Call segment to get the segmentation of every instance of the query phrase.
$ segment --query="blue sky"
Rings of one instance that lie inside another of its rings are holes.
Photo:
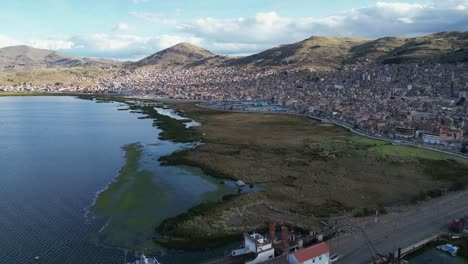
[[[17,0],[4,2],[0,10],[0,47],[21,44],[50,49],[81,56],[136,60],[182,41],[193,43],[221,54],[233,55],[254,53],[273,46],[299,41],[313,35],[336,36],[347,36],[365,38],[376,38],[385,36],[416,35],[448,30],[461,30],[468,29],[468,0],[446,0],[442,1],[426,0],[375,1],[371,0],[356,1],[342,0],[321,1],[309,0],[239,0],[233,1],[209,0],[29,0]]]

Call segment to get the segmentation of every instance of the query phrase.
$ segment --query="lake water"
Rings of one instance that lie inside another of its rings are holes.
[[[0,263],[123,263],[131,260],[131,255],[126,258],[123,249],[99,247],[87,242],[87,237],[103,228],[102,224],[87,220],[86,212],[98,192],[104,188],[111,182],[125,162],[122,146],[139,142],[144,146],[146,155],[141,159],[141,168],[155,171],[155,182],[162,182],[169,192],[175,195],[174,204],[168,205],[170,212],[160,212],[166,216],[173,216],[202,201],[202,194],[215,192],[220,187],[214,179],[192,168],[178,167],[162,167],[154,160],[158,157],[189,146],[158,140],[159,129],[155,128],[151,119],[137,119],[143,115],[118,110],[121,106],[116,103],[99,103],[67,97],[0,97]],[[202,252],[186,253],[175,251],[167,251],[158,255],[160,261],[164,263],[191,263],[223,255],[225,248]],[[34,260],[34,256],[40,256],[39,262]],[[189,186],[200,186],[194,190]]]
[[[159,114],[163,115],[168,116],[177,120],[186,121],[185,126],[188,128],[198,126],[202,125],[198,122],[193,120],[189,120],[185,117],[182,116],[177,113],[172,109],[163,107],[156,107],[154,108]]]

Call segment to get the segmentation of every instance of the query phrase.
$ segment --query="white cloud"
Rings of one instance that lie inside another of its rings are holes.
[[[411,18],[401,17],[403,18],[398,18],[397,20],[403,23],[405,23],[410,24],[414,22]]]
[[[61,50],[70,49],[74,47],[74,43],[72,41],[71,42],[67,36],[57,36],[59,37],[45,39],[41,39],[33,40],[27,44],[36,48],[55,50]]]
[[[134,27],[129,25],[130,24],[124,23],[120,23],[118,24],[113,27],[113,31],[134,31],[135,29]]]
[[[150,22],[173,26],[174,32],[165,35],[153,36],[140,36],[132,31],[133,27],[126,23],[117,24],[113,29],[113,34],[94,34],[56,37],[33,40],[26,43],[36,47],[59,50],[77,55],[84,56],[115,58],[141,58],[181,42],[189,42],[221,54],[251,54],[281,44],[296,42],[307,38],[313,35],[376,38],[387,36],[404,36],[425,34],[449,30],[468,30],[468,0],[429,0],[424,4],[419,4],[400,2],[379,2],[366,7],[352,9],[323,17],[286,17],[275,11],[258,13],[250,17],[226,18],[201,18],[181,23],[176,20],[182,11],[178,10],[172,13],[129,12],[131,17]],[[23,43],[0,34],[0,46],[18,45]],[[137,4],[150,0],[130,0]]]
[[[276,12],[270,12],[268,13],[259,13],[254,17],[250,18],[224,19],[206,18],[198,19],[188,24],[183,25],[179,27],[180,30],[194,35],[203,38],[222,43],[250,43],[244,41],[249,40],[256,41],[253,43],[269,43],[273,41],[278,41],[283,39],[288,35],[296,33],[288,30],[294,21],[292,19],[280,17]]]
[[[402,36],[431,33],[449,30],[468,30],[468,0],[454,0],[438,1],[434,0],[425,4],[418,4],[399,2],[378,2],[370,6],[344,11],[323,18],[312,17],[298,18],[281,16],[276,12],[257,13],[254,17],[243,17],[227,19],[205,18],[198,19],[178,26],[179,31],[204,39],[206,43],[215,43],[210,45],[216,52],[229,53],[233,50],[241,53],[253,50],[253,46],[260,48],[299,41],[314,35],[333,36],[343,36],[369,38],[377,38],[387,36]]]
[[[31,45],[38,48],[42,48],[56,50],[80,56],[91,57],[101,57],[117,59],[139,59],[164,49],[182,42],[188,42],[197,45],[201,45],[201,39],[194,37],[188,37],[173,35],[162,35],[151,37],[143,37],[135,35],[123,34],[100,34],[80,35],[55,39],[37,40],[31,42]]]
[[[268,44],[260,44],[238,43],[227,43],[213,42],[203,41],[202,46],[207,49],[212,51],[230,55],[235,56],[240,56],[249,55],[253,53],[271,48]]]
[[[21,45],[25,45],[22,42],[5,35],[0,34],[0,48],[10,46]]]

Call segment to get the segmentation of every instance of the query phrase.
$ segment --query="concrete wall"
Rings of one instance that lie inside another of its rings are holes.
[[[251,252],[253,251],[251,251],[247,248],[243,248],[241,249],[233,250],[231,253],[232,256],[236,256],[246,254]]]
[[[274,258],[274,250],[272,247],[270,250],[263,252],[259,253],[255,259],[249,262],[246,262],[246,264],[255,264],[264,262],[272,258]]]

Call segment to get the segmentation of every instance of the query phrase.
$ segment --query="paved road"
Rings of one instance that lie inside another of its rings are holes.
[[[407,208],[401,212],[393,212],[387,215],[379,217],[375,224],[375,217],[371,217],[364,219],[354,221],[351,226],[356,231],[354,232],[329,241],[331,249],[331,254],[341,254],[344,256],[339,263],[363,263],[367,264],[372,262],[370,251],[366,244],[364,236],[358,229],[362,228],[377,249],[378,253],[385,254],[396,251],[399,247],[404,248],[412,245],[438,232],[448,231],[449,224],[452,220],[468,214],[468,191],[463,191],[445,196],[420,205]]]
[[[354,129],[350,126],[333,120],[327,119],[323,119],[315,117],[305,115],[305,116],[322,121],[322,122],[331,123],[342,127],[349,130],[351,132],[358,135],[369,138],[388,142],[393,142],[393,140],[388,138],[382,137],[373,136],[360,131]],[[403,145],[421,148],[438,152],[450,155],[459,157],[460,158],[468,159],[468,155],[451,151],[442,149],[425,144],[417,143],[405,142],[403,139],[400,144]]]

